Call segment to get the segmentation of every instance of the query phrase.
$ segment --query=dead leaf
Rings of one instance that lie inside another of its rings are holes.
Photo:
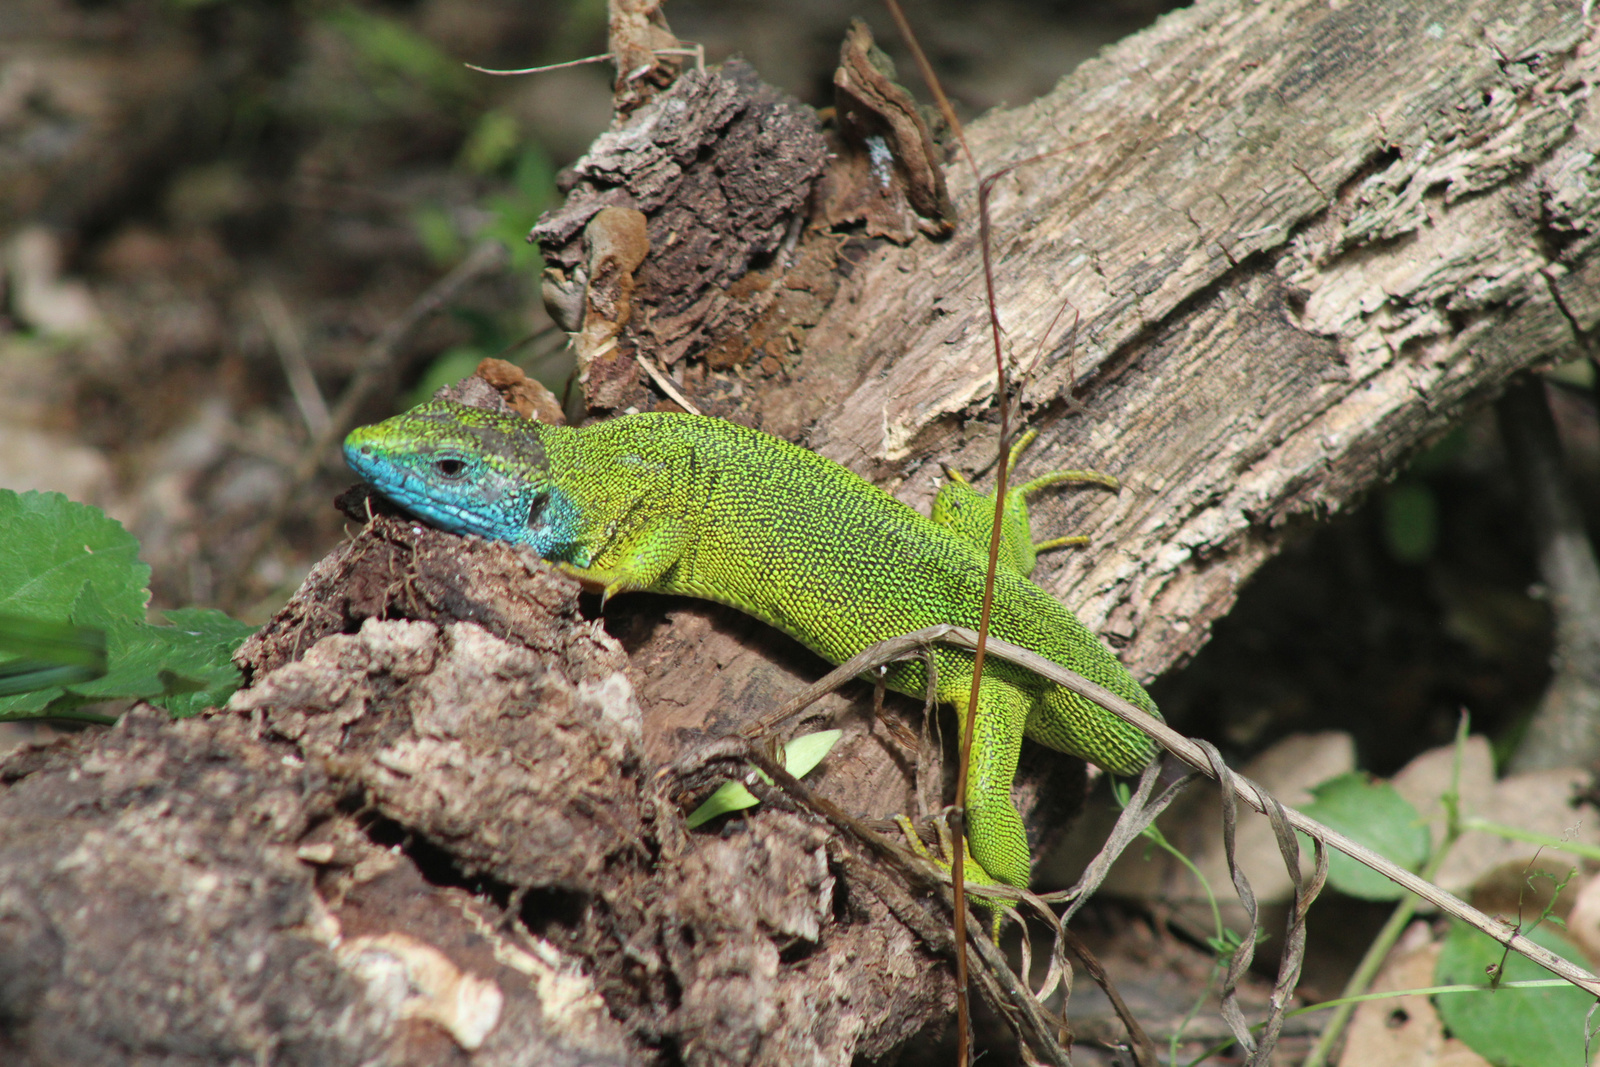
[[[1338,1067],[1492,1067],[1489,1063],[1455,1037],[1448,1037],[1430,998],[1419,994],[1362,1003],[1354,1013]],[[1422,940],[1420,945],[1394,953],[1374,982],[1371,991],[1380,992],[1431,987],[1442,943],[1427,940],[1427,926],[1416,923],[1401,942]],[[1421,932],[1421,939],[1413,937],[1413,932]]]
[[[1287,806],[1298,807],[1310,801],[1312,787],[1355,768],[1352,737],[1340,731],[1287,737],[1246,764],[1239,772],[1266,788]],[[1215,785],[1198,784],[1157,822],[1167,838],[1196,864],[1220,899],[1235,903],[1222,843],[1220,806]],[[1187,868],[1162,853],[1144,861],[1144,850],[1136,847],[1123,854],[1105,884],[1108,892],[1143,899],[1158,899],[1179,907],[1192,903],[1205,908],[1204,924],[1210,926],[1209,908],[1203,891]],[[1268,819],[1241,806],[1235,853],[1260,904],[1283,903],[1292,897],[1293,887]]]

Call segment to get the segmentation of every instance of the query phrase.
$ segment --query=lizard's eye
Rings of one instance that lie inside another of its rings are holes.
[[[466,463],[462,459],[448,457],[436,460],[433,465],[434,471],[442,477],[453,480],[459,478],[465,473]]]

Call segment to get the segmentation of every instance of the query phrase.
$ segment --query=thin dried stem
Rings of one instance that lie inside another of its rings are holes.
[[[995,505],[970,691],[961,733],[955,802],[949,824],[956,843],[951,861],[956,900],[965,900],[965,801],[986,646],[991,620],[1000,541],[1004,525],[1009,442],[1009,407],[1002,337],[994,282],[990,218],[988,210],[989,182],[981,176],[962,125],[897,0],[885,0],[891,14],[945,120],[961,149],[961,154],[977,183],[978,217],[988,316],[997,376],[999,431]],[[955,933],[957,945],[958,1062],[964,1067],[969,1062],[970,1016],[965,998],[967,964],[965,953],[966,908],[962,905],[955,910]]]
[[[1294,809],[1285,807],[1283,812],[1287,825],[1354,859],[1420,897],[1434,907],[1465,922],[1579,988],[1600,998],[1600,978],[1529,940],[1510,925],[1493,918],[1432,883]],[[1146,733],[1182,762],[1213,779],[1218,775],[1201,742],[1185,737],[1160,720],[1108,690],[1026,648],[994,637],[988,642],[991,654],[1024,668],[1091,701]],[[880,642],[847,661],[754,727],[747,728],[747,733],[779,723],[851,679],[909,655],[933,642],[973,651],[979,637],[972,629],[942,624]],[[1228,791],[1259,813],[1278,803],[1264,788],[1241,776],[1231,775]],[[987,895],[1021,897],[1021,892],[998,890]]]
[[[579,59],[527,68],[511,69],[492,69],[469,63],[463,64],[468,68],[477,72],[495,76],[511,76],[528,75],[605,62],[613,60],[613,53],[609,52]],[[703,72],[705,65],[705,46],[696,44],[686,48],[660,48],[652,50],[658,55],[693,56],[697,61],[697,70]]]

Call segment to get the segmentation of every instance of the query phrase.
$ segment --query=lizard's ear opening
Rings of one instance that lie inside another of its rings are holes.
[[[550,499],[550,494],[548,490],[536,494],[531,501],[529,511],[525,525],[531,526],[541,519]]]

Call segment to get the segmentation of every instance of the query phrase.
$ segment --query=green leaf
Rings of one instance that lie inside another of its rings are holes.
[[[91,680],[103,675],[107,668],[106,636],[103,630],[62,623],[11,616],[0,616],[0,652],[17,657],[0,661],[0,698]]]
[[[182,717],[224,702],[238,686],[239,675],[231,660],[232,653],[253,629],[210,609],[182,609],[167,614],[178,626],[160,626],[104,614],[91,589],[87,588],[74,615],[75,621],[93,620],[108,628],[111,668],[103,678],[71,687],[50,703],[47,711],[58,712],[105,700],[132,698],[144,699]]]
[[[817,766],[828,754],[837,743],[842,733],[839,729],[831,729],[799,736],[787,743],[784,752],[784,768],[796,778],[802,778]]]
[[[254,632],[256,628],[234,619],[223,612],[213,609],[192,607],[168,610],[163,616],[171,626],[192,637],[235,648]]]
[[[1346,835],[1413,873],[1427,861],[1431,842],[1426,824],[1417,811],[1387,782],[1369,780],[1364,774],[1350,773],[1326,781],[1313,790],[1314,801],[1301,809],[1305,814]],[[1400,899],[1404,889],[1342,853],[1334,852],[1329,856],[1329,882],[1340,891],[1356,898],[1379,901]],[[1302,847],[1309,847],[1309,840],[1302,840]]]
[[[155,629],[143,621],[143,611],[134,617],[114,612],[107,608],[94,585],[86,584],[74,604],[71,617],[75,624],[93,626],[103,629],[107,635],[109,668],[104,677],[74,687],[51,702],[54,710],[62,710],[88,703],[125,697],[152,697],[162,692],[158,647],[160,638],[151,632]]]
[[[727,782],[720,787],[688,816],[686,823],[687,829],[694,829],[719,816],[753,807],[760,802],[741,782]]]
[[[98,509],[70,501],[59,493],[0,491],[0,613],[59,622],[65,619],[85,582],[94,584],[111,611],[142,617],[148,597],[149,568],[138,559],[138,543],[125,529]]]
[[[790,741],[784,748],[784,766],[788,772],[798,778],[807,774],[822,761],[839,740],[842,731],[834,729],[803,735]],[[687,828],[693,829],[721,815],[755,806],[759,801],[742,782],[733,781],[724,784],[702,803],[686,820]],[[770,779],[760,771],[755,771],[762,779],[770,784]]]
[[[0,719],[73,713],[82,706],[112,700],[145,699],[182,716],[225,701],[240,680],[230,656],[252,629],[208,608],[168,612],[169,627],[145,621],[149,568],[137,559],[137,540],[97,509],[70,501],[59,494],[0,492],[0,610],[20,621],[21,632],[0,626],[0,653],[9,649],[19,657],[0,663]],[[87,634],[94,634],[95,648],[89,648]]]
[[[238,687],[240,676],[232,661],[232,654],[255,629],[213,609],[186,608],[167,611],[164,617],[173,625],[169,627],[149,627],[165,641],[166,652],[161,674],[164,690],[162,697],[154,701],[178,717],[186,717],[210,707],[223,705]]]
[[[1547,988],[1511,989],[1436,996],[1436,1004],[1446,1026],[1477,1053],[1500,1067],[1584,1067],[1584,1021],[1595,999],[1574,986]],[[1505,956],[1504,982],[1550,978],[1544,969],[1516,953],[1509,953],[1486,935],[1460,922],[1454,924],[1441,952],[1435,971],[1436,983],[1489,986],[1485,968],[1499,964]],[[1582,954],[1550,927],[1538,926],[1526,932],[1530,939],[1571,961],[1582,962]]]

